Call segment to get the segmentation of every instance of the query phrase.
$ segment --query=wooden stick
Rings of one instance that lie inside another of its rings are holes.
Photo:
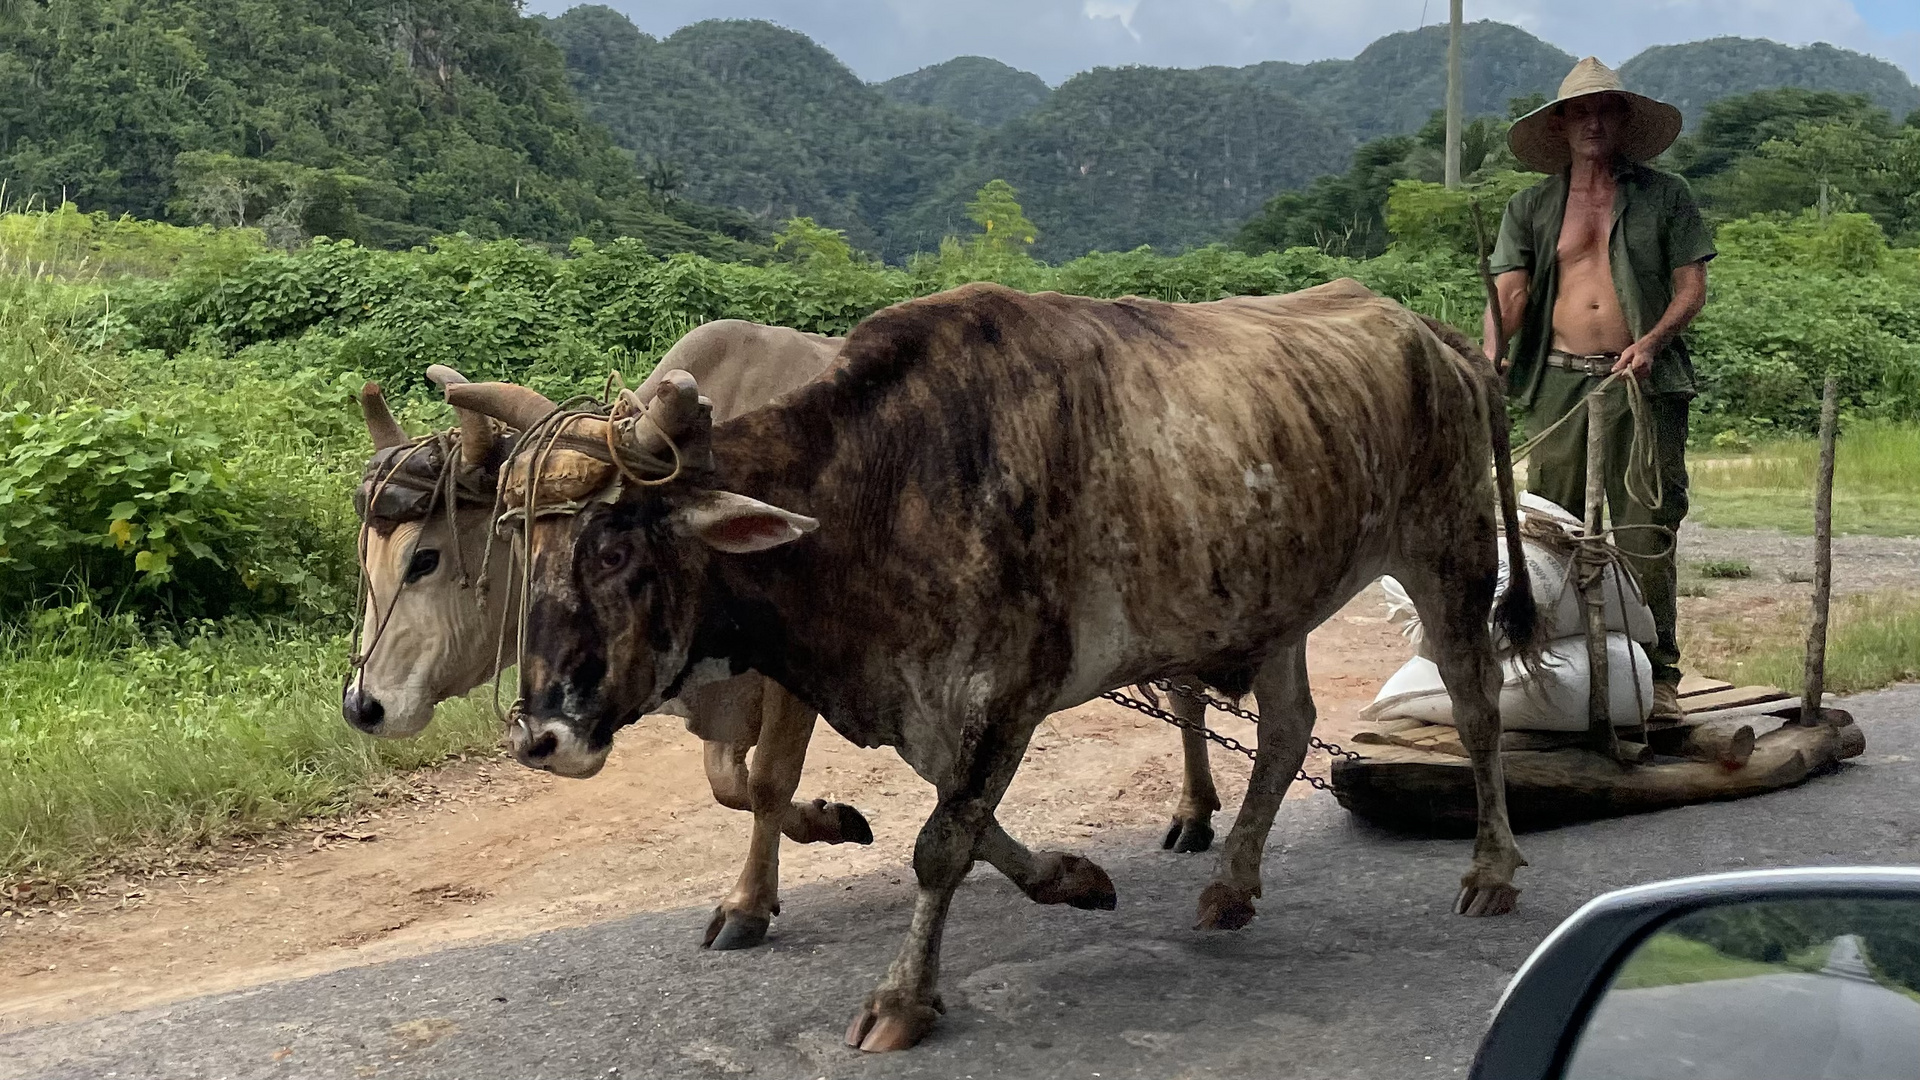
[[[1588,538],[1577,548],[1578,587],[1585,606],[1587,647],[1589,658],[1588,746],[1611,760],[1619,760],[1619,746],[1610,715],[1604,581],[1607,564],[1602,530],[1606,500],[1607,445],[1603,394],[1590,393],[1584,402],[1587,410],[1585,529]]]
[[[1832,580],[1832,504],[1837,434],[1837,377],[1829,373],[1824,386],[1820,427],[1820,460],[1815,489],[1814,512],[1815,517],[1814,578],[1800,723],[1808,727],[1818,723],[1823,692]]]

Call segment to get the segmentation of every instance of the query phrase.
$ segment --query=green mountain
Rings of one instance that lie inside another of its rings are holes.
[[[661,249],[736,254],[762,230],[743,214],[652,198],[604,131],[588,123],[569,91],[560,57],[513,0],[418,0],[401,6],[305,0],[61,0],[0,4],[0,171],[12,202],[68,196],[84,207],[175,221],[260,225],[287,242],[318,233],[400,247],[451,231],[563,241],[578,235],[636,235]]]
[[[905,255],[927,238],[903,233],[897,223],[951,176],[982,134],[979,126],[942,111],[897,103],[867,84],[806,36],[759,21],[711,21],[691,25],[662,40],[642,33],[626,17],[604,6],[580,6],[544,24],[545,32],[561,48],[573,86],[592,120],[607,127],[615,141],[634,152],[664,187],[676,187],[697,200],[743,209],[771,223],[802,214],[846,231],[854,244],[889,256]]]
[[[1288,93],[1321,112],[1359,141],[1418,131],[1434,109],[1445,106],[1447,27],[1438,25],[1381,37],[1351,60],[1328,60],[1305,64],[1271,61],[1236,70],[1248,81]],[[1464,26],[1462,63],[1468,115],[1504,115],[1511,98],[1554,92],[1577,58],[1514,26],[1480,20]]]
[[[1277,190],[1303,186],[1317,176],[1344,169],[1353,144],[1350,134],[1287,94],[1219,71],[1131,67],[1096,69],[1068,80],[1038,109],[987,134],[962,170],[957,184],[950,185],[919,220],[923,235],[958,229],[962,196],[993,177],[1010,181],[1041,233],[1035,254],[1055,260],[1095,250],[1126,250],[1144,244],[1174,251],[1226,235]]]
[[[1920,107],[1920,91],[1897,65],[1823,43],[1796,48],[1765,40],[1725,37],[1685,44],[1649,48],[1621,66],[1621,76],[1630,88],[1681,107],[1690,130],[1698,126],[1709,104],[1723,98],[1782,87],[1867,95],[1874,103],[1889,110],[1897,120]]]
[[[1053,91],[1040,77],[986,57],[963,56],[879,83],[879,88],[890,98],[903,103],[938,108],[987,127],[997,127],[1044,104]]]

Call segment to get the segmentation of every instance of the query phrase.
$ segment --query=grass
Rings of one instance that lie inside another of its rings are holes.
[[[1825,688],[1830,693],[1857,693],[1920,678],[1920,594],[1901,591],[1856,594],[1834,602],[1829,633]],[[1781,606],[1779,616],[1772,621],[1731,620],[1699,628],[1682,621],[1682,652],[1702,674],[1744,685],[1769,685],[1796,689],[1804,683],[1806,612],[1804,603]]]
[[[1728,559],[1704,561],[1696,564],[1695,569],[1701,577],[1715,579],[1738,580],[1750,578],[1753,573],[1751,564],[1743,560]]]
[[[1772,528],[1804,534],[1813,532],[1812,493],[1818,462],[1818,445],[1813,440],[1797,439],[1767,443],[1740,457],[1697,455],[1692,463],[1690,494],[1693,518],[1705,525],[1730,528]],[[1899,537],[1920,534],[1920,426],[1877,422],[1860,422],[1847,426],[1837,443],[1834,504],[1835,532]]]
[[[1784,973],[1789,969],[1781,965],[1763,963],[1729,956],[1704,943],[1668,931],[1651,936],[1639,947],[1615,976],[1611,989],[1620,990],[1686,984]]]
[[[133,852],[187,849],[348,807],[384,777],[497,743],[497,721],[478,703],[447,708],[427,734],[414,741],[377,742],[348,729],[337,707],[347,652],[344,636],[300,627],[235,624],[178,639],[135,635],[128,624],[81,617],[59,630],[0,631],[0,846],[0,882],[69,880]]]

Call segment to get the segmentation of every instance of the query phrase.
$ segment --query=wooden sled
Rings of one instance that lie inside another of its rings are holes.
[[[1638,754],[1639,764],[1623,765],[1584,748],[1585,733],[1509,731],[1501,736],[1510,820],[1516,832],[1705,802],[1742,798],[1794,786],[1864,751],[1864,737],[1847,711],[1822,707],[1818,726],[1800,726],[1800,699],[1773,687],[1742,687],[1689,676],[1679,687],[1687,719],[1649,725],[1644,744],[1638,728],[1621,728],[1622,747]],[[1340,804],[1357,816],[1392,829],[1427,835],[1466,836],[1473,833],[1477,809],[1471,768],[1455,728],[1399,719],[1360,733],[1352,740],[1361,758],[1334,761],[1331,785]]]

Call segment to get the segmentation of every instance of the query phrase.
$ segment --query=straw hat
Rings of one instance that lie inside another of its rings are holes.
[[[1563,136],[1553,128],[1554,112],[1570,100],[1600,94],[1613,94],[1628,106],[1628,116],[1621,132],[1620,153],[1636,163],[1651,160],[1671,146],[1682,130],[1682,115],[1675,106],[1625,90],[1618,75],[1594,57],[1581,59],[1562,83],[1555,100],[1525,115],[1512,125],[1508,138],[1513,154],[1525,165],[1540,172],[1553,173],[1569,166],[1572,154]]]

